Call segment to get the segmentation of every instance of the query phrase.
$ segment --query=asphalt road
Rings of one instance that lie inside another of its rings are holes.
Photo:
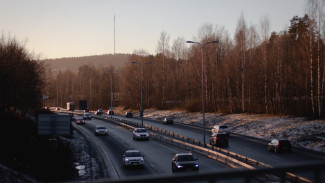
[[[269,152],[267,149],[267,141],[257,139],[231,134],[229,140],[229,147],[223,147],[223,148],[235,153],[248,157],[267,164],[274,167],[278,166],[289,165],[293,165],[298,163],[311,162],[316,162],[321,160],[325,161],[325,155],[317,154],[300,150],[295,149],[290,153],[279,153]],[[171,125],[167,125],[162,123],[161,121],[149,120],[144,119],[144,124],[167,130],[203,142],[203,130],[189,126],[175,124]],[[134,122],[141,123],[141,119],[135,118],[127,118],[123,116],[119,116],[115,115],[114,117],[130,120]],[[209,143],[209,139],[211,132],[207,130],[205,138],[206,138],[206,143]]]
[[[97,146],[103,155],[109,176],[113,179],[127,178],[129,177],[145,175],[155,175],[153,174],[165,175],[172,174],[171,167],[171,160],[175,153],[189,152],[183,149],[151,139],[148,141],[134,141],[132,137],[132,132],[126,129],[101,120],[94,119],[90,120],[86,120],[86,125],[73,125],[86,135],[89,141]],[[125,151],[131,149],[138,149],[144,154],[145,164],[144,168],[124,168],[122,165],[122,156]],[[200,172],[211,171],[223,171],[229,169],[229,167],[214,160],[208,158],[199,154],[193,153],[199,160]],[[108,130],[108,136],[95,136],[94,131],[96,125],[105,126]]]

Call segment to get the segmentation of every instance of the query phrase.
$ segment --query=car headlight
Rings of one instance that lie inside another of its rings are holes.
[[[140,134],[136,134],[136,136],[140,136]]]
[[[146,134],[147,138],[149,135],[150,134]]]
[[[177,164],[177,168],[182,168],[184,166],[178,165]]]
[[[196,163],[195,167],[199,167],[198,163],[197,165]]]
[[[125,159],[126,162],[130,161],[128,160],[130,159]]]
[[[145,160],[143,158],[139,160],[142,162]]]

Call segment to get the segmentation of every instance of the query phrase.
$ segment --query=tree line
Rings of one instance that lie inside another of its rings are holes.
[[[42,96],[44,85],[44,69],[43,64],[39,62],[37,58],[26,50],[23,43],[20,42],[15,39],[8,36],[2,35],[0,38],[0,112],[8,111],[13,110],[21,110],[22,114],[26,113],[28,111],[34,111],[38,109],[42,106]]]
[[[173,41],[171,47],[169,35],[163,30],[158,41],[156,55],[150,55],[144,50],[136,50],[129,58],[129,62],[120,68],[109,67],[99,68],[89,65],[85,65],[79,68],[78,73],[67,71],[61,72],[54,77],[49,70],[49,95],[51,99],[52,105],[64,106],[67,101],[76,101],[86,99],[93,109],[101,108],[108,109],[111,103],[110,93],[111,89],[110,77],[112,76],[113,106],[121,105],[127,108],[140,109],[141,101],[141,66],[143,79],[143,102],[144,108],[151,108],[168,109],[179,108],[191,111],[202,111],[202,67],[201,59],[203,54],[204,65],[205,105],[206,111],[213,112],[234,113],[243,112],[309,116],[314,117],[323,117],[324,113],[325,65],[325,49],[324,38],[325,34],[324,21],[324,5],[319,1],[308,1],[309,12],[302,17],[294,16],[290,21],[289,29],[279,32],[271,32],[268,17],[261,18],[260,26],[248,26],[243,16],[239,19],[233,39],[224,27],[205,24],[199,29],[198,34],[192,41],[203,43],[218,40],[217,44],[206,44],[202,52],[200,45],[194,44],[187,44],[185,39],[180,37]]]

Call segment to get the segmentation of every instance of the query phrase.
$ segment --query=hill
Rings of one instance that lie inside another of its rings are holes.
[[[101,67],[107,67],[111,65],[117,68],[121,67],[127,62],[130,55],[131,54],[114,54],[116,55],[110,54],[106,54],[102,55],[98,55],[90,56],[78,57],[62,58],[54,59],[50,59],[40,60],[45,62],[45,64],[51,68],[53,72],[63,71],[66,70],[70,70],[73,72],[78,72],[78,68],[83,65],[94,65],[96,68]]]

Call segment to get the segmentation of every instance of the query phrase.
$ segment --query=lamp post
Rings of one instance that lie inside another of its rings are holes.
[[[113,109],[113,104],[112,100],[113,102],[112,88],[113,87],[112,80],[112,75],[113,71],[109,71],[105,70],[104,72],[108,72],[110,75],[110,86],[111,90],[110,93],[111,101],[111,105],[109,115],[110,113],[110,117],[112,120],[113,111],[112,113]],[[115,71],[113,72],[117,72],[119,71]]]
[[[202,44],[197,42],[191,41],[187,41],[187,43],[191,43],[200,45],[201,49],[201,54],[202,70],[202,107],[203,123],[203,139],[204,147],[206,147],[205,132],[206,125],[205,120],[205,101],[204,84],[204,62],[203,53],[203,49],[206,44],[214,43],[218,43],[220,41],[216,40],[214,41],[206,42]]]
[[[138,64],[140,65],[141,79],[141,107],[140,111],[141,119],[141,125],[143,129],[143,71],[142,67],[146,64],[151,64],[153,63],[149,61],[149,62],[142,63],[134,62],[130,62],[133,64]]]

